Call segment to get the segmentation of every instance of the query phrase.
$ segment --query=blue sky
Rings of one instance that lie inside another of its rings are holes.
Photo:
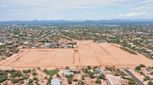
[[[0,19],[1,21],[16,20],[102,20],[121,19],[153,19],[153,0],[0,0]]]

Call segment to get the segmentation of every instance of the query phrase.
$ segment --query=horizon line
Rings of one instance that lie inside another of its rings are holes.
[[[22,22],[27,21],[39,21],[37,22],[42,21],[68,21],[72,22],[70,21],[74,22],[72,21],[79,22],[92,21],[116,21],[114,20],[118,21],[116,20],[120,21],[118,20],[123,21],[153,21],[153,19],[98,19],[96,20],[92,19],[78,20],[72,20],[64,19],[50,20],[52,19],[48,20],[47,19],[45,20],[46,19],[42,20],[36,19],[33,19],[29,20],[0,20],[0,22],[9,22],[18,21]]]

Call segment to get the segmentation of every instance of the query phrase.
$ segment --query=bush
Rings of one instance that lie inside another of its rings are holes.
[[[81,79],[84,80],[86,79],[84,77],[86,76],[82,75],[81,74]]]
[[[52,76],[58,73],[58,70],[49,70],[45,69],[44,72],[45,73],[48,75]]]
[[[68,84],[72,84],[72,79],[68,78],[68,80],[67,78]]]
[[[33,76],[36,76],[37,74],[34,70],[32,73]]]
[[[73,75],[68,75],[70,76],[66,75],[66,78],[71,79],[73,78]]]
[[[94,75],[94,73],[90,72],[88,72],[88,74],[91,79],[95,78]]]
[[[131,85],[137,85],[135,81],[133,79],[129,79],[128,84]]]
[[[87,69],[92,69],[91,66],[88,66]]]
[[[140,71],[141,69],[140,65],[139,67],[138,65],[135,69],[135,71]]]
[[[20,84],[24,84],[24,83],[23,79],[20,83]]]
[[[35,85],[40,85],[38,81],[35,81]],[[47,85],[48,85],[48,84],[47,83]]]
[[[11,79],[12,83],[17,83],[21,80],[19,79],[12,79],[12,81]]]
[[[29,70],[23,70],[23,73],[30,73],[31,72],[30,68]]]
[[[11,76],[12,78],[17,77],[21,77],[22,76],[22,72],[18,71],[14,71],[16,72],[11,72]]]
[[[22,78],[24,80],[29,78],[29,75],[23,75]]]
[[[7,74],[5,73],[0,73],[0,83],[1,83],[7,80]]]
[[[101,80],[99,79],[98,78],[95,82],[98,84],[101,84]]]
[[[85,83],[83,81],[79,80],[78,83],[78,85],[85,85]]]
[[[38,78],[37,77],[33,77],[33,80],[38,80]]]
[[[150,77],[149,76],[145,76],[144,79],[144,81],[150,80]]]
[[[49,79],[48,77],[47,85],[51,85],[51,78],[52,80],[51,76]]]
[[[145,65],[143,64],[138,65],[142,68],[143,67],[145,67]]]
[[[79,80],[77,79],[73,79],[73,82],[77,82]]]
[[[98,77],[98,79],[104,79],[105,81],[105,76],[102,74],[101,73]]]
[[[149,80],[148,85],[153,85],[153,82],[151,80],[150,82]]]
[[[28,84],[34,83],[33,82],[33,80],[31,79],[29,79]]]

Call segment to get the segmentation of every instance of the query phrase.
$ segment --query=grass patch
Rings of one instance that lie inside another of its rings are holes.
[[[58,73],[58,70],[49,70],[45,69],[44,72],[48,75],[53,76]]]

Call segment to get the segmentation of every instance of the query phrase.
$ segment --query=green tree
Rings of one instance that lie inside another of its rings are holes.
[[[1,83],[7,80],[7,74],[5,73],[0,73],[0,83]]]
[[[149,80],[148,85],[153,85],[153,82],[151,80],[150,82]]]
[[[99,79],[98,78],[95,82],[98,84],[101,84],[101,80]]]
[[[135,81],[133,79],[129,79],[128,84],[131,85],[137,85]]]

